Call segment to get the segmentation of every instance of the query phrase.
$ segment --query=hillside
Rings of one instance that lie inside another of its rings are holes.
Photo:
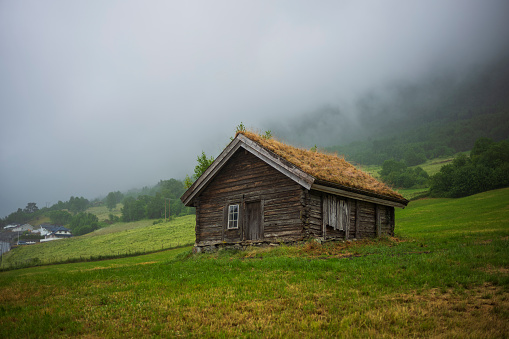
[[[433,71],[423,78],[395,82],[372,90],[359,96],[355,101],[348,103],[327,104],[316,109],[295,114],[290,120],[279,121],[275,120],[270,124],[272,132],[290,143],[304,146],[308,148],[314,145],[346,155],[348,160],[364,164],[381,163],[389,158],[402,159],[406,146],[419,151],[423,150],[428,159],[470,149],[478,137],[488,137],[498,141],[509,138],[509,55],[454,72]]]
[[[4,255],[0,268],[8,268],[12,266],[17,266],[78,261],[103,258],[111,258],[145,253],[182,246],[194,243],[194,235],[195,215],[190,215],[174,219],[169,222],[153,225],[153,220],[144,220],[126,223],[117,223],[82,236],[56,241],[46,242],[28,246],[19,246]]]
[[[509,332],[509,189],[502,189],[459,199],[429,199],[412,202],[406,209],[397,211],[396,238],[320,245],[312,242],[299,246],[252,249],[244,252],[222,251],[212,254],[192,255],[189,248],[113,260],[47,266],[0,272],[0,337],[174,337],[328,337],[340,334],[345,337],[426,337],[501,338]]]
[[[337,140],[325,149],[344,154],[348,160],[366,165],[381,164],[387,159],[404,160],[411,166],[419,164],[429,159],[451,155],[456,152],[462,152],[471,149],[478,138],[485,137],[498,141],[507,139],[509,135],[509,100],[506,94],[509,90],[509,58],[502,58],[490,64],[483,65],[462,74],[453,74],[431,75],[429,79],[414,83],[399,83],[381,93],[373,93],[361,99],[357,105],[357,123],[333,125],[339,129],[330,134],[342,137],[341,129],[348,128],[350,134],[355,134],[357,139]]]

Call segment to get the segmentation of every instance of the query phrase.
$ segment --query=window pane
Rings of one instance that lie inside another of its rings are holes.
[[[238,228],[239,209],[239,205],[229,205],[228,216],[228,228]]]

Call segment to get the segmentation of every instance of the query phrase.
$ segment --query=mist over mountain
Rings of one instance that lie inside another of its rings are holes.
[[[354,117],[345,113],[340,107],[328,105],[325,105],[312,112],[298,116],[290,120],[274,122],[269,125],[273,126],[272,132],[275,136],[296,145],[307,147],[311,147],[315,144],[320,145],[331,145],[348,142],[354,140],[358,136],[354,135],[359,128]]]
[[[41,206],[50,205],[75,195],[90,199],[114,191],[146,186],[168,178],[184,178],[195,166],[196,156],[202,152],[215,157],[220,153],[240,122],[261,131],[271,130],[275,136],[296,145],[324,147],[372,138],[377,139],[433,121],[442,114],[460,117],[470,114],[464,107],[498,98],[496,73],[470,85],[469,79],[483,73],[485,62],[509,50],[509,1],[500,0],[400,1],[323,1],[318,4],[308,1],[247,2],[239,1],[90,1],[0,1],[0,201],[0,217],[34,202]],[[453,136],[462,135],[462,130],[454,126]],[[483,127],[469,129],[469,134],[487,129]]]
[[[482,64],[477,64],[458,70],[445,70],[433,73],[417,81],[402,80],[396,81],[381,88],[372,89],[360,96],[353,104],[338,106],[325,105],[313,111],[297,115],[290,121],[273,122],[273,133],[288,142],[311,148],[315,144],[324,147],[344,145],[357,141],[385,138],[404,133],[414,133],[414,141],[422,141],[429,137],[430,132],[419,135],[413,131],[425,125],[433,125],[432,131],[441,128],[450,123],[464,120],[479,119],[479,128],[488,127],[481,124],[491,124],[495,126],[481,135],[499,140],[509,137],[508,123],[509,119],[509,56],[504,56]],[[493,121],[493,114],[497,114],[500,119]]]

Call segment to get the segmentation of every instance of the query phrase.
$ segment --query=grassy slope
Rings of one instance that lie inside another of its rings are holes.
[[[194,233],[195,215],[191,215],[175,219],[170,222],[152,225],[153,221],[149,220],[127,223],[118,223],[85,235],[64,240],[52,241],[29,246],[20,246],[5,254],[2,263],[2,267],[22,264],[31,260],[35,260],[42,263],[59,262],[71,259],[87,258],[101,256],[112,256],[140,252],[147,252],[175,247],[194,243]]]
[[[223,251],[208,255],[190,255],[190,249],[181,249],[122,259],[31,268],[0,273],[0,337],[48,337],[69,336],[102,337],[182,336],[205,337],[241,336],[252,337],[331,337],[504,337],[509,330],[509,188],[455,200],[432,199],[413,202],[404,210],[397,212],[397,235],[401,238],[321,245],[312,242],[301,246],[258,249],[242,252]]]
[[[104,205],[95,207],[91,207],[87,209],[86,213],[91,213],[96,215],[100,221],[108,220],[109,219],[109,215],[112,214],[119,217],[122,215],[121,210],[123,206],[121,203],[117,204],[115,209],[111,210],[110,210]]]

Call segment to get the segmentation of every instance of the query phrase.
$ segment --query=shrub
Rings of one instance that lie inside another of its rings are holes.
[[[481,138],[476,141],[469,158],[465,155],[461,155],[454,159],[452,163],[441,168],[440,172],[431,177],[430,195],[437,197],[462,197],[490,190],[509,186],[509,178],[507,174],[509,171],[509,143],[506,141],[496,143],[487,138]]]
[[[404,161],[399,162],[392,159],[384,162],[382,169],[379,173],[381,177],[384,182],[393,186],[404,188],[418,188],[426,186],[429,178],[428,174],[420,167],[412,168],[408,168]]]

